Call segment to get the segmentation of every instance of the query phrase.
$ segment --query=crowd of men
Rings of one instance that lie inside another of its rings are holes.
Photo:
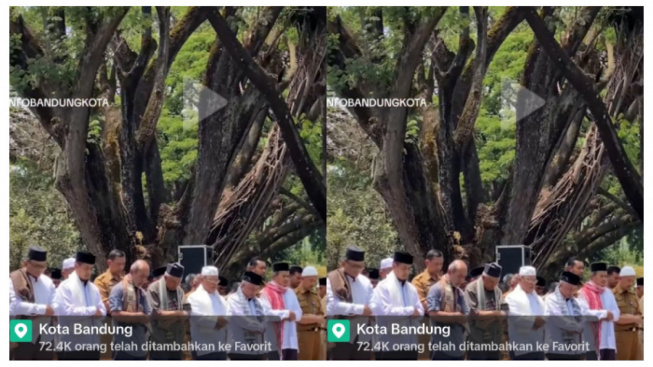
[[[81,252],[63,262],[61,269],[48,270],[47,252],[38,246],[31,246],[22,267],[10,273],[10,316],[14,319],[32,320],[33,324],[72,328],[72,324],[83,324],[88,327],[111,325],[113,331],[99,335],[58,335],[35,333],[30,342],[11,343],[11,360],[97,360],[101,359],[128,360],[227,360],[324,360],[326,356],[325,315],[326,303],[326,278],[318,278],[316,267],[308,266],[304,268],[276,262],[272,268],[272,279],[266,283],[267,263],[259,258],[251,259],[241,278],[230,285],[215,266],[204,266],[199,274],[184,274],[184,267],[176,262],[151,271],[149,263],[138,259],[127,267],[125,252],[112,250],[107,257],[107,271],[92,279],[96,256],[87,252]],[[221,343],[233,345],[230,351],[207,348],[181,349],[152,347],[152,345],[218,345]],[[70,348],[77,345],[110,345],[122,347],[102,348]],[[233,349],[234,340],[249,348]]]
[[[425,270],[409,280],[414,256],[405,252],[396,252],[393,257],[382,260],[379,269],[365,269],[365,251],[350,245],[338,269],[327,274],[327,314],[329,318],[350,320],[353,325],[383,326],[388,323],[415,325],[424,320],[432,326],[449,326],[447,334],[435,332],[429,335],[407,336],[392,340],[389,336],[352,333],[349,343],[331,343],[327,358],[335,360],[417,360],[422,352],[409,346],[427,342],[432,346],[426,350],[426,357],[435,360],[643,360],[643,278],[636,278],[635,270],[631,266],[618,267],[599,262],[591,264],[588,279],[584,279],[586,263],[573,257],[561,269],[559,277],[551,282],[547,291],[546,282],[533,266],[522,266],[517,274],[502,274],[502,267],[495,262],[470,270],[464,261],[454,259],[443,272],[444,259],[441,251],[431,250],[425,255]],[[548,345],[546,351],[536,345]],[[436,348],[443,345],[454,347]]]

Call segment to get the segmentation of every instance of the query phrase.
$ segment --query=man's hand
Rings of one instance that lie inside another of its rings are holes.
[[[614,318],[614,316],[612,312],[611,311],[607,311],[607,315],[606,320],[608,321],[612,321]]]
[[[103,316],[103,314],[101,310],[97,308],[96,307],[96,311],[94,315],[95,316]]]
[[[415,316],[420,316],[423,314],[417,309],[415,309],[412,315]]]
[[[296,318],[296,316],[294,312],[292,311],[290,311],[289,314],[289,318],[287,318],[291,321],[294,321]]]
[[[467,316],[461,312],[457,311],[456,313],[455,311],[455,320],[454,322],[459,324],[463,324],[467,322]]]
[[[47,316],[53,316],[55,314],[53,309],[48,305],[47,307],[46,305],[46,309],[45,314]]]
[[[545,320],[542,317],[538,316],[537,316],[534,323],[533,329],[536,330],[540,328],[545,324]]]
[[[227,325],[228,322],[226,318],[222,317],[218,317],[215,328],[217,330],[223,329],[222,328]]]
[[[372,315],[372,311],[366,304],[364,307],[363,315],[366,316],[370,316]]]

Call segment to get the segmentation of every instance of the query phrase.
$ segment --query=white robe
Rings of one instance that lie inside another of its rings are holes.
[[[9,300],[10,308],[10,316],[14,316],[15,314],[15,309],[17,305],[17,299],[15,293],[12,279],[10,277],[9,282],[9,294],[10,302]]]
[[[215,346],[215,351],[221,350],[219,346],[221,342],[224,346],[227,342],[227,336],[228,326],[226,325],[217,331],[215,328],[219,315],[225,317],[230,315],[227,303],[224,300],[217,292],[210,294],[201,285],[186,299],[191,307],[190,319],[191,333],[191,340],[202,344]],[[198,350],[196,352],[199,356],[212,353],[212,351],[206,351]]]
[[[359,317],[351,318],[350,321],[352,326],[350,330],[350,343],[354,343],[356,339],[357,333],[356,329],[353,325],[362,324],[367,325],[370,321],[370,316],[362,316],[366,305],[373,310],[375,309],[373,302],[374,289],[369,279],[362,275],[358,275],[354,281],[348,275],[346,278],[349,283],[352,295],[352,303],[345,302],[338,297],[332,290],[330,281],[327,277],[327,316],[347,316],[362,315]],[[364,341],[371,342],[373,339],[373,335],[367,334],[359,335],[358,341]]]
[[[393,335],[391,331],[392,324],[397,324],[401,327],[408,326],[417,326],[420,322],[419,318],[411,319],[407,316],[413,316],[414,312],[418,311],[419,315],[424,315],[424,310],[415,287],[410,282],[406,281],[402,284],[396,277],[394,272],[390,272],[384,280],[380,282],[374,290],[371,304],[374,306],[373,312],[375,316],[395,316],[393,317],[381,317],[376,319],[376,324],[380,327],[385,327],[388,333],[379,335],[379,341],[384,342],[388,341],[392,345],[397,344],[406,343],[417,344],[417,335]]]
[[[292,288],[289,287],[283,295],[285,310],[273,310],[265,292],[261,293],[260,301],[264,308],[269,310],[271,316],[278,316],[282,318],[287,318],[289,315],[289,311],[293,311],[296,317],[295,321],[287,320],[283,322],[283,340],[282,349],[293,349],[298,350],[298,341],[296,323],[301,320],[302,315],[302,311],[295,293]],[[266,336],[270,335],[266,332]],[[272,345],[277,344],[273,342]]]
[[[518,285],[515,289],[506,296],[505,300],[509,307],[508,320],[509,340],[516,343],[529,346],[533,348],[532,350],[521,350],[519,348],[513,352],[517,356],[537,351],[537,343],[544,343],[545,325],[536,330],[533,330],[534,323],[537,316],[544,316],[545,310],[545,306],[541,298],[534,291],[528,294]]]
[[[603,309],[612,312],[613,316],[613,321],[606,321],[608,320],[601,321],[601,332],[600,349],[611,349],[616,351],[616,342],[614,325],[619,319],[620,315],[620,311],[613,293],[607,286],[605,290],[600,296]],[[578,299],[582,306],[589,308],[589,304],[585,297],[583,292],[580,292]],[[588,326],[587,331],[584,335],[585,338],[594,338],[590,329]],[[592,340],[589,345],[593,346],[595,344]]]
[[[76,344],[91,345],[99,345],[100,341],[100,336],[96,334],[90,335],[75,335],[74,330],[74,324],[80,324],[83,326],[101,326],[103,323],[101,319],[92,319],[87,316],[93,316],[99,310],[102,316],[106,315],[106,309],[102,300],[98,289],[93,282],[89,280],[85,286],[74,271],[56,290],[56,294],[53,303],[53,307],[55,314],[59,316],[59,324],[63,327],[68,327],[69,331],[69,335],[60,335],[61,342],[70,342],[73,349]]]
[[[30,316],[45,315],[47,306],[52,305],[55,295],[56,289],[52,281],[49,277],[42,275],[35,282],[33,277],[28,275],[34,294],[34,303],[30,303],[14,293],[13,315],[19,315]],[[33,325],[33,331],[34,335],[32,341],[36,342],[38,338],[38,330],[41,324],[52,325],[52,319],[49,315],[32,319]],[[43,341],[50,341],[54,340],[54,335],[45,334],[38,340]],[[14,292],[13,283],[10,278],[11,288],[10,292]]]

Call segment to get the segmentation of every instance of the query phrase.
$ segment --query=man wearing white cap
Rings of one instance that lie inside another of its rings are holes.
[[[204,266],[201,271],[202,279],[201,283],[198,287],[187,299],[191,309],[191,337],[194,342],[205,345],[215,347],[214,351],[201,349],[192,352],[194,360],[227,360],[227,355],[219,345],[226,345],[227,341],[227,321],[226,316],[230,315],[227,304],[217,291],[219,280],[219,274],[218,269],[214,266]]]
[[[616,349],[616,360],[638,360],[641,356],[640,344],[638,338],[639,326],[643,319],[642,314],[636,294],[632,288],[636,279],[636,274],[634,269],[630,266],[626,266],[621,269],[619,276],[619,282],[613,290],[614,296],[620,311],[620,316],[615,325],[615,332],[617,345]]]
[[[75,263],[75,258],[73,257],[64,260],[62,266],[62,276],[63,280],[66,280],[73,271],[74,273]]]
[[[317,269],[311,266],[306,266],[302,272],[302,279],[299,285],[295,288],[295,292],[302,311],[302,316],[298,323],[297,327],[299,343],[299,360],[318,360],[322,359],[324,345],[322,344],[320,336],[325,322],[324,313],[321,306],[321,300],[315,288],[318,278],[318,274]]]
[[[515,288],[505,299],[509,309],[508,326],[509,334],[509,338],[512,343],[517,343],[527,348],[517,348],[510,353],[513,360],[544,360],[544,352],[537,349],[537,345],[544,343],[545,321],[544,317],[545,307],[543,300],[539,297],[535,291],[535,286],[537,282],[537,278],[536,269],[531,266],[522,266],[519,271],[520,280],[518,285]],[[531,348],[530,350],[523,350]]]
[[[393,263],[393,257],[383,259],[380,263],[380,266],[379,271],[381,280],[384,280],[388,274],[392,271]]]

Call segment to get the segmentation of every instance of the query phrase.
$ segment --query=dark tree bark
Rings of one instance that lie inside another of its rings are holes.
[[[220,41],[214,45],[207,69],[206,79],[207,87],[229,102],[224,108],[199,121],[199,156],[196,164],[197,170],[191,198],[192,211],[188,215],[183,243],[188,245],[205,243],[225,185],[226,172],[244,141],[246,132],[250,129],[256,115],[267,109],[266,104],[260,103],[262,94],[254,88],[250,87],[241,95],[237,86],[246,78],[240,66],[240,55],[226,49],[224,37],[219,34]],[[262,18],[251,32],[246,48],[243,52],[248,55],[256,55],[280,14],[282,8],[270,7],[263,10]],[[205,116],[210,105],[218,103],[215,96],[205,94],[200,100],[200,116]],[[215,9],[207,9],[209,21],[216,28],[216,18],[222,19]],[[222,25],[231,33],[225,21]]]
[[[616,132],[608,111],[595,88],[594,81],[587,77],[573,62],[553,37],[539,17],[534,13],[533,9],[524,8],[523,13],[543,48],[566,78],[582,96],[596,121],[602,139],[606,147],[608,155],[614,171],[630,204],[638,214],[641,221],[644,217],[643,198],[643,187],[641,178],[628,158]]]
[[[310,158],[298,132],[288,107],[276,87],[276,83],[254,62],[249,54],[238,41],[224,19],[219,14],[211,13],[208,17],[225,47],[239,63],[240,70],[246,74],[249,79],[260,91],[265,97],[274,113],[286,143],[296,171],[302,182],[313,204],[321,215],[322,220],[326,222],[326,188],[320,172]]]
[[[98,266],[101,271],[106,267],[104,256],[114,247],[126,251],[130,262],[135,258],[147,258],[156,266],[176,256],[176,246],[181,243],[203,243],[217,208],[228,169],[256,115],[264,117],[268,108],[257,88],[248,88],[241,94],[239,88],[245,77],[234,59],[217,42],[208,65],[206,86],[229,99],[230,105],[200,123],[200,158],[176,206],[168,206],[170,197],[164,185],[162,167],[156,137],[156,127],[163,105],[165,78],[175,57],[185,42],[214,9],[191,7],[171,28],[169,8],[156,7],[158,22],[144,21],[141,37],[141,49],[137,52],[130,50],[117,28],[129,8],[107,8],[99,18],[89,20],[81,31],[86,33],[85,48],[79,63],[75,85],[69,87],[46,79],[17,92],[23,97],[36,98],[62,97],[87,98],[102,94],[111,104],[98,112],[82,108],[70,110],[37,107],[32,111],[39,119],[41,124],[63,150],[55,165],[56,185],[69,203],[86,247],[98,256]],[[20,47],[11,50],[11,65],[27,72],[31,60],[45,57],[41,41],[26,25],[21,16],[12,18],[10,33],[21,37]],[[252,27],[245,46],[250,56],[256,57],[282,8],[264,8],[259,23]],[[104,118],[101,141],[87,140],[90,112],[103,114]],[[65,37],[65,9],[64,16],[49,26],[57,37]],[[142,7],[143,16],[152,19],[153,7]],[[158,44],[154,40],[151,24],[158,24]],[[113,59],[105,64],[107,45],[111,48]],[[121,107],[114,104],[116,91],[120,93]],[[235,8],[225,8],[225,15],[234,15]],[[143,173],[147,181],[147,196],[142,185]],[[197,216],[200,212],[206,212],[204,219]]]

